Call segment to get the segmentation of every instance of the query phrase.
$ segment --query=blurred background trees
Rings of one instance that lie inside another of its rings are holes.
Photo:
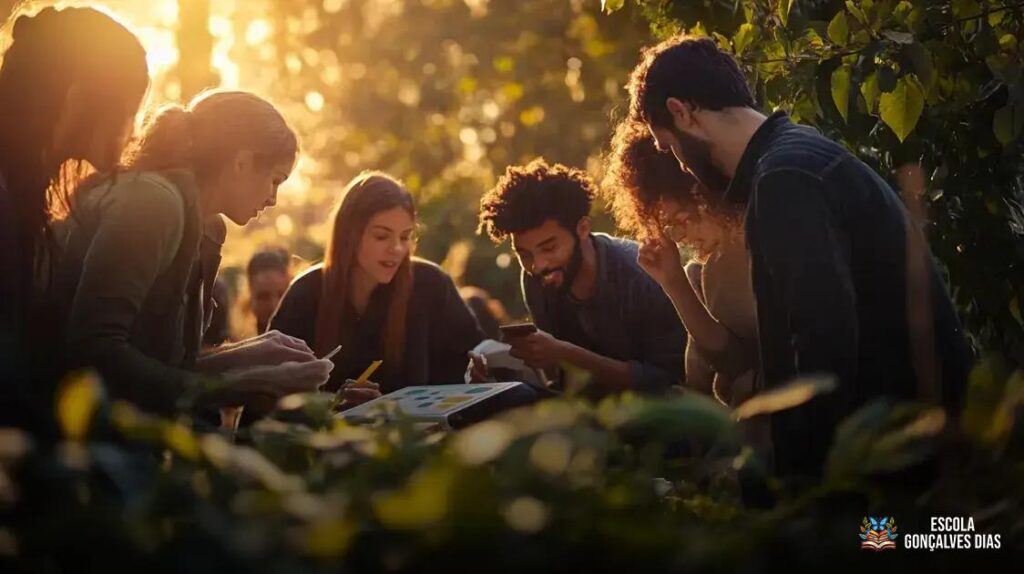
[[[534,0],[507,2],[480,0],[163,0],[146,3],[112,0],[106,4],[140,30],[155,70],[153,102],[183,100],[202,87],[223,86],[254,90],[276,101],[301,134],[303,150],[297,169],[282,191],[278,207],[244,229],[232,229],[225,256],[226,274],[233,284],[251,253],[264,243],[283,244],[307,262],[321,257],[329,211],[348,179],[365,169],[380,169],[403,179],[417,197],[421,224],[420,255],[443,264],[459,283],[481,286],[501,300],[514,316],[524,313],[518,290],[518,267],[508,245],[496,247],[475,232],[479,197],[509,165],[541,157],[596,171],[610,132],[610,113],[625,100],[624,82],[640,46],[651,39],[647,23],[628,9],[607,16],[598,2]],[[600,215],[598,229],[613,231],[610,218]]]

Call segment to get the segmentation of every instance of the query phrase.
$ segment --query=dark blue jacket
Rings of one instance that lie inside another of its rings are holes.
[[[772,417],[772,432],[778,471],[813,474],[819,472],[837,423],[871,398],[886,396],[898,399],[920,398],[912,358],[907,313],[907,242],[909,217],[899,197],[881,177],[844,148],[810,128],[793,124],[781,111],[769,117],[750,140],[725,197],[729,201],[747,204],[746,230],[757,309],[761,359],[766,388],[773,388],[797,376],[824,372],[838,375],[838,391]],[[934,327],[933,337],[941,380],[937,390],[948,407],[956,409],[962,398],[970,361],[962,328],[940,273],[930,253],[923,253],[927,260]]]
[[[643,392],[661,392],[683,381],[683,360],[687,335],[672,304],[662,289],[637,263],[638,243],[595,232],[592,236],[597,259],[597,285],[595,295],[583,303],[571,303],[567,297],[544,289],[539,281],[523,271],[521,279],[524,300],[535,323],[540,329],[605,357],[629,362],[633,389]],[[567,323],[566,319],[578,322],[588,340],[575,340],[572,334],[561,326]],[[564,314],[575,314],[567,319]]]

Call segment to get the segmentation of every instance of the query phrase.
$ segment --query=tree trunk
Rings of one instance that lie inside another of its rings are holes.
[[[211,60],[213,40],[208,27],[210,12],[210,0],[178,0],[179,12],[179,27],[177,33],[177,40],[179,51],[179,59],[176,72],[181,88],[181,101],[186,102],[203,90],[217,85],[218,79],[211,67]]]

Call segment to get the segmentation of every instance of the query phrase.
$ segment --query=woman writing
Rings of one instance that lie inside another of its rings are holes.
[[[240,405],[316,388],[328,378],[330,362],[316,360],[311,351],[299,341],[274,333],[200,357],[201,337],[212,311],[210,300],[226,229],[220,214],[241,226],[275,203],[278,186],[289,176],[298,150],[296,137],[274,106],[254,95],[243,92],[218,91],[200,95],[186,107],[166,106],[148,123],[138,144],[129,152],[125,170],[108,177],[96,178],[75,195],[55,287],[67,310],[67,345],[72,366],[97,367],[113,394],[157,413],[173,412],[175,407]],[[217,384],[209,384],[201,375],[217,374]]]
[[[346,387],[343,392],[348,405],[357,404],[405,386],[462,382],[471,350],[484,336],[471,312],[464,304],[450,277],[434,264],[413,257],[416,215],[412,196],[398,181],[382,173],[366,172],[351,181],[332,216],[332,233],[326,246],[325,261],[298,277],[291,285],[271,323],[271,328],[301,339],[322,355],[341,345],[328,388],[334,391],[361,373],[374,360],[384,361],[375,378],[380,384],[362,388]]]

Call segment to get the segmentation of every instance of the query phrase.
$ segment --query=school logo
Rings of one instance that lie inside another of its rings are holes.
[[[895,521],[892,517],[883,517],[879,519],[871,517],[864,517],[863,521],[860,527],[861,549],[876,551],[894,550],[896,547],[895,538],[898,536]]]

